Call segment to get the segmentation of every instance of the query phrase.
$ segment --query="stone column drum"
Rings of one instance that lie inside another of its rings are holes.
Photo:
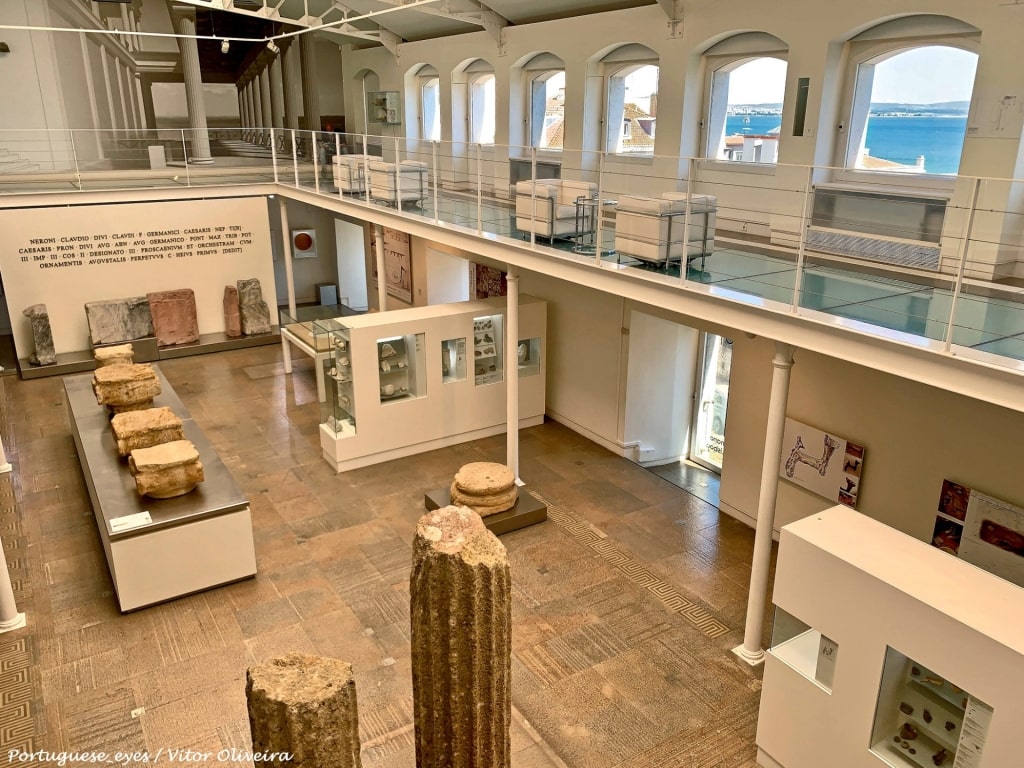
[[[34,351],[29,358],[29,364],[43,366],[56,364],[56,355],[46,304],[36,304],[24,309],[23,314],[30,319],[34,345]]]
[[[238,337],[242,335],[238,290],[236,286],[229,285],[224,287],[223,307],[225,326],[225,334],[229,337]]]
[[[134,450],[153,446],[184,439],[183,422],[168,406],[137,411],[133,411],[117,414],[110,421],[118,452],[122,458],[127,456]]]
[[[98,368],[110,365],[130,365],[134,363],[134,349],[131,343],[96,348],[93,354]]]
[[[134,364],[130,365],[118,364],[97,368],[93,376],[92,385],[99,405],[108,405],[114,414],[134,410],[142,410],[152,407],[154,397],[161,393],[160,383],[152,366],[148,364]]]
[[[132,450],[129,456],[129,469],[135,480],[138,493],[152,498],[161,499],[171,498],[189,493],[205,479],[203,468],[198,452],[193,443],[187,440],[178,440],[149,447]]]
[[[246,696],[254,753],[263,753],[257,765],[288,766],[292,768],[361,768],[355,681],[351,665],[338,660],[296,653],[292,653],[248,668],[246,679]]]
[[[414,540],[411,582],[411,637],[416,757],[417,768],[506,768],[510,765],[511,679],[511,581],[506,549],[486,527],[479,515],[468,508],[449,506],[421,517]]]

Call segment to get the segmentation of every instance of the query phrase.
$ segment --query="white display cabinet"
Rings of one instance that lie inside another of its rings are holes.
[[[322,373],[327,395],[322,411],[320,430],[323,457],[339,472],[506,431],[505,297],[405,309],[318,322],[318,332],[330,335],[331,358],[325,361]],[[520,428],[543,423],[545,396],[546,301],[521,295],[519,308],[518,357]]]
[[[1024,589],[840,505],[782,528],[773,599],[777,610],[772,644],[766,656],[757,734],[758,764],[771,768],[1005,768],[1022,764],[1021,726],[1024,714]]]

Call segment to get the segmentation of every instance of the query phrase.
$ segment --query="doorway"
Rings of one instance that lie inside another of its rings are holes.
[[[697,380],[698,385],[694,396],[693,429],[691,433],[690,460],[717,473],[721,473],[725,447],[725,431],[732,357],[732,340],[710,333],[702,332],[698,349]]]

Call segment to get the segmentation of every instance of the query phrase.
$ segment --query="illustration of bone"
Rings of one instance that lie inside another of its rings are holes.
[[[824,477],[833,454],[840,446],[840,442],[826,434],[824,438],[823,452],[821,456],[813,456],[803,451],[804,445],[801,436],[797,436],[796,442],[785,465],[785,473],[788,478],[793,478],[797,463],[804,463]]]
[[[850,458],[846,458],[844,465],[844,472],[856,472],[859,468],[861,463],[861,459]]]

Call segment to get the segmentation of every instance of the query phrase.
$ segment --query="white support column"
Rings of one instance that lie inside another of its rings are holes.
[[[286,198],[278,196],[281,227],[282,247],[285,268],[289,313],[294,318],[296,311],[296,305],[293,266],[293,253],[291,243],[290,226]]]
[[[268,68],[269,72],[271,119],[273,128],[281,129],[285,128],[284,121],[285,105],[282,70],[281,54],[277,54],[270,62]]]
[[[285,127],[292,130],[299,130],[298,118],[302,111],[301,104],[301,97],[299,44],[292,38],[286,46],[282,45],[282,52],[279,56],[281,62],[284,98],[284,109],[283,114]]]
[[[299,36],[302,72],[303,113],[305,120],[305,129],[313,131],[320,131],[320,113],[318,95],[318,82],[319,74],[316,63],[315,36],[311,34]]]
[[[792,345],[776,342],[775,349],[765,445],[761,474],[755,538],[743,644],[733,649],[734,653],[751,666],[763,663],[764,651],[761,646],[762,629],[768,592],[768,584],[779,478],[779,465],[784,435],[785,421],[794,349]]]
[[[378,311],[382,312],[386,311],[387,297],[385,274],[383,226],[379,225],[374,225],[375,241],[375,257],[377,269]]]
[[[131,131],[134,127],[131,119],[130,98],[127,85],[127,66],[118,58],[114,58],[115,69],[120,95],[120,103],[123,122],[126,131]]]
[[[100,50],[101,63],[104,81],[104,86],[107,102],[107,110],[110,122],[110,127],[115,130],[119,128],[114,107],[110,68],[110,57],[105,47],[101,45]]]
[[[516,266],[507,264],[507,296],[505,324],[506,398],[507,411],[506,420],[507,435],[506,464],[512,469],[517,485],[523,485],[519,475],[519,383],[518,360],[519,318],[519,300],[518,271]]]
[[[182,64],[191,132],[191,149],[187,162],[195,164],[213,164],[210,148],[204,99],[201,68],[195,36],[196,32],[195,11],[194,6],[173,5],[171,11],[176,30],[179,35],[178,41]]]
[[[269,65],[265,65],[259,74],[258,78],[261,109],[261,124],[264,128],[263,135],[265,137],[272,135],[270,130],[273,126],[270,87]]]
[[[251,137],[251,132],[257,127],[258,121],[256,115],[256,98],[255,94],[256,88],[254,79],[250,79],[246,85],[245,90],[245,97],[247,106],[248,120],[247,129],[248,127]]]
[[[254,128],[258,129],[263,127],[262,117],[263,115],[263,110],[260,85],[260,78],[258,73],[255,73],[251,85],[253,108]],[[257,133],[261,135],[261,131],[257,130]]]
[[[134,84],[137,106],[138,104],[139,125],[142,130],[147,130],[156,127],[155,123],[150,123],[145,104],[144,94],[141,75],[136,73],[134,77]]]
[[[130,66],[126,63],[124,66],[124,71],[125,89],[127,93],[127,101],[126,108],[128,109],[131,126],[137,133],[140,126],[140,112],[136,96],[135,77],[131,70]]]
[[[25,614],[17,611],[12,585],[2,542],[0,540],[0,633],[11,631],[25,626],[26,622]],[[0,471],[9,473],[11,466],[6,460],[2,445],[2,440],[0,440],[0,460],[3,464]]]
[[[239,114],[239,118],[240,128],[244,130],[246,126],[246,120],[247,122],[244,86],[236,85]]]
[[[104,156],[99,111],[96,88],[93,77],[89,51],[89,45],[88,36],[80,33],[79,37],[82,53],[83,68],[92,122],[91,142],[95,148],[97,158],[102,159]]]
[[[0,474],[8,473],[12,471],[12,465],[7,460],[5,451],[2,440],[0,436]]]

